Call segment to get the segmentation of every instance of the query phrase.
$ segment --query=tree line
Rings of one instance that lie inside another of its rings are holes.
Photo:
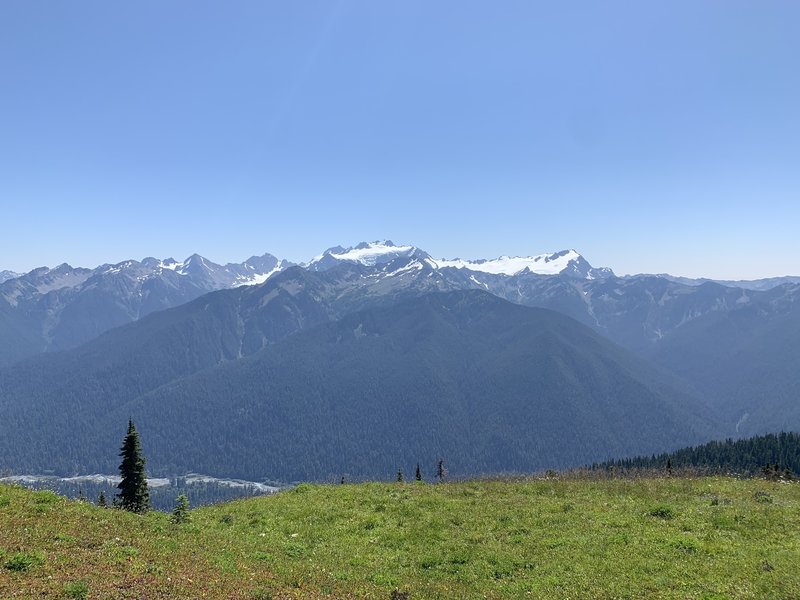
[[[684,448],[670,453],[621,459],[593,464],[591,469],[661,469],[698,468],[715,473],[734,473],[744,475],[765,475],[773,478],[777,476],[795,476],[800,473],[800,433],[790,432],[777,433],[736,440],[729,438],[723,441],[713,441],[702,445]]]

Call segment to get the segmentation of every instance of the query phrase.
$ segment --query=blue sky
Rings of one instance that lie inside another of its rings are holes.
[[[495,2],[253,1],[38,2],[6,0],[0,4],[0,267],[19,271],[64,262],[84,266],[147,256],[183,258],[196,251],[217,262],[238,261],[265,251],[300,262],[332,245],[386,238],[417,245],[438,257],[479,258],[576,248],[592,263],[621,273],[656,272],[724,278],[751,278],[800,273],[800,3],[763,1]]]

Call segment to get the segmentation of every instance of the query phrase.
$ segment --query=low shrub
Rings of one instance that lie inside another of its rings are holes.
[[[675,516],[675,512],[673,508],[668,505],[662,504],[656,506],[649,511],[649,515],[655,517],[667,520],[673,519]]]
[[[16,572],[25,572],[44,563],[44,556],[40,553],[34,553],[18,552],[11,555],[5,562],[4,567],[8,570]]]
[[[88,584],[82,581],[77,581],[75,582],[70,582],[65,585],[64,592],[67,597],[77,600],[85,600],[88,598],[89,590]]]
[[[754,498],[756,502],[764,504],[769,504],[773,502],[772,496],[768,492],[764,491],[758,491],[754,493]]]

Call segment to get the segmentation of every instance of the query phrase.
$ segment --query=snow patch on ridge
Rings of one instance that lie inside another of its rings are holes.
[[[284,266],[280,263],[273,269],[266,273],[259,273],[248,276],[240,276],[235,284],[238,286],[250,286],[259,285],[267,281],[273,275],[283,270]]]
[[[396,269],[389,274],[392,276],[396,276],[403,273],[412,271],[416,271],[424,269],[424,266],[422,262],[415,260],[413,260],[406,265],[400,268]]]
[[[158,268],[167,270],[178,271],[184,267],[185,263],[183,262],[178,262],[173,259],[167,259],[164,261],[159,261]]]

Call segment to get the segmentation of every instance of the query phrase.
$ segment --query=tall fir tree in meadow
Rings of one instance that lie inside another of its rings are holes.
[[[119,453],[123,460],[119,468],[121,480],[117,487],[120,491],[117,495],[117,505],[121,508],[135,513],[142,514],[150,511],[150,502],[144,465],[145,461],[143,456],[139,437],[132,420],[129,420],[128,430]]]

